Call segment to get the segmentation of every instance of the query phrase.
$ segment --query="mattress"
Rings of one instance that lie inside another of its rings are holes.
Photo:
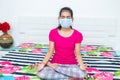
[[[36,80],[40,78],[36,77],[35,72],[37,71],[33,70],[34,71],[27,70],[25,69],[29,69],[30,66],[28,66],[37,62],[41,62],[45,56],[45,55],[48,50],[48,45],[44,44],[34,44],[34,45],[29,43],[28,45],[28,42],[26,47],[26,44],[24,44],[17,46],[10,51],[6,54],[0,58],[0,62],[10,62],[12,65],[17,66],[18,66],[22,69],[19,69],[11,73],[1,73],[2,75],[1,77],[0,75],[1,80],[3,78],[2,76],[6,77],[6,78],[3,79],[6,80],[7,80],[7,76],[8,77],[11,77],[11,79],[12,80],[12,78],[14,77],[15,80],[15,77],[19,77],[28,78],[28,80]],[[109,47],[101,45],[82,45],[81,52],[83,59],[84,63],[87,63],[88,67],[93,68],[95,68],[99,70],[100,71],[106,72],[110,72],[114,74],[113,80],[120,80],[120,73],[119,76],[116,76],[115,73],[116,72],[120,70],[120,57],[112,47]],[[97,72],[88,72],[89,75],[93,75]],[[1,65],[0,63],[0,68],[3,68],[7,65]],[[113,55],[106,55],[107,52],[108,54],[108,52],[112,54]],[[14,76],[12,77],[10,76]]]

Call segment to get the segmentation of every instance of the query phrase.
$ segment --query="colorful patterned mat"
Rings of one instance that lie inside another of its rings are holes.
[[[7,74],[1,71],[0,72],[0,79],[7,80],[8,80],[9,77],[9,80],[40,80],[36,75],[35,76],[36,72],[33,68],[32,70],[30,65],[35,63],[37,62],[41,62],[45,55],[48,50],[48,45],[44,44],[27,43],[23,43],[15,47],[8,53],[4,56],[3,55],[1,59],[0,57],[0,69],[4,69],[2,70],[5,71],[5,69],[9,72]],[[118,53],[111,47],[104,46],[100,45],[82,45],[81,49],[81,53],[83,56],[83,61],[88,64],[89,68],[93,68],[92,69],[88,69],[88,74],[93,75],[98,72],[97,71],[97,70],[105,72],[111,72],[115,75],[113,76],[114,80],[120,80],[120,59],[119,55],[120,53]],[[9,65],[13,65],[15,67],[20,67],[14,70],[14,68],[8,67],[11,69],[7,70],[6,68]],[[35,53],[34,51],[35,49]],[[11,70],[13,71],[10,71]]]

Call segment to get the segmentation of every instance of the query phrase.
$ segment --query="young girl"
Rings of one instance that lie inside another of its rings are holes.
[[[75,29],[72,28],[73,17],[73,13],[70,7],[65,7],[60,10],[60,11],[58,19],[59,23],[59,25],[58,27],[51,30],[49,34],[49,50],[46,55],[42,62],[38,64],[35,64],[35,67],[38,71],[37,75],[41,78],[44,78],[50,80],[54,80],[65,79],[79,80],[83,80],[83,79],[86,75],[86,71],[85,71],[87,66],[83,63],[82,57],[80,53],[80,49],[81,43],[83,39],[83,37],[81,33]],[[51,58],[51,60],[49,59]],[[49,61],[50,60],[50,63]]]

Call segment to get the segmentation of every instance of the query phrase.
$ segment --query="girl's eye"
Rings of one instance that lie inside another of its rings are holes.
[[[62,16],[61,17],[62,19],[67,18],[67,19],[71,19],[71,17],[67,16],[68,17]]]
[[[63,19],[66,17],[62,16],[60,17]]]

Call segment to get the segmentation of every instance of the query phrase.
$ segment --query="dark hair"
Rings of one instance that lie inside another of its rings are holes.
[[[70,12],[72,19],[73,17],[73,12],[71,8],[67,7],[64,7],[60,10],[59,15],[60,18],[62,12],[65,11],[65,10]],[[60,29],[61,29],[61,25],[59,24],[57,28]],[[72,26],[69,27],[72,29]]]
[[[64,12],[66,10],[70,12],[72,18],[73,16],[73,12],[71,8],[67,7],[64,7],[60,10],[59,15],[60,17],[63,10]]]

